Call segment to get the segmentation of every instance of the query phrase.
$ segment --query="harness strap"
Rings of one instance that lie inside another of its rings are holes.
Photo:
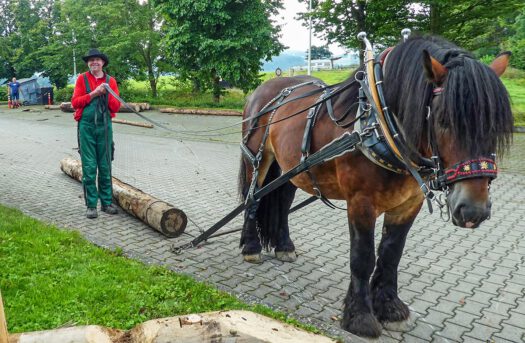
[[[246,202],[239,205],[232,211],[219,221],[199,236],[195,238],[190,242],[177,247],[172,246],[171,251],[179,254],[182,250],[194,247],[201,242],[205,240],[234,218],[252,204],[286,183],[292,178],[316,165],[343,155],[355,149],[362,141],[362,134],[355,131],[351,133],[346,132],[313,154],[306,160],[298,163],[296,166],[284,173],[279,177],[256,191],[251,199],[247,198]],[[311,198],[305,202],[312,202]]]

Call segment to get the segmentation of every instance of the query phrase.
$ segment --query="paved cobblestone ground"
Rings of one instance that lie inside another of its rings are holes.
[[[121,247],[127,255],[147,263],[160,264],[211,283],[248,301],[262,303],[289,312],[302,321],[312,323],[331,335],[342,337],[344,341],[365,341],[340,331],[338,320],[349,281],[349,237],[345,213],[315,203],[291,215],[291,232],[300,258],[294,263],[280,263],[268,252],[262,265],[243,264],[238,245],[238,233],[220,237],[197,249],[190,250],[178,256],[169,252],[170,245],[186,242],[219,219],[237,204],[236,183],[239,155],[237,136],[204,138],[200,140],[188,140],[154,129],[144,129],[119,125],[114,126],[117,149],[114,170],[115,176],[184,210],[190,219],[185,236],[168,240],[127,214],[112,216],[101,213],[97,220],[86,220],[81,185],[60,171],[59,162],[65,155],[77,158],[75,125],[69,114],[32,109],[29,113],[0,107],[0,203],[17,208],[32,216],[68,229],[77,230],[95,244],[111,248]],[[516,136],[512,156],[520,156],[504,164],[504,170],[493,184],[493,217],[476,230],[460,229],[423,210],[410,233],[399,271],[400,297],[412,308],[411,319],[401,326],[386,328],[380,342],[525,342],[525,258],[524,201],[525,171],[523,159],[525,136]],[[174,127],[189,130],[205,127],[216,127],[237,122],[239,118],[179,116],[150,113],[152,117]],[[237,228],[242,224],[238,217],[227,228]],[[130,115],[121,115],[125,119],[138,120]],[[375,232],[380,233],[381,219]]]

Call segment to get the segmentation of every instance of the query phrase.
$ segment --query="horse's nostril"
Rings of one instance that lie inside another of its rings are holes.
[[[471,228],[477,227],[480,223],[489,217],[490,213],[490,205],[486,204],[488,205],[484,208],[475,206],[467,206],[464,204],[459,204],[454,212],[454,217],[459,225],[464,227]]]

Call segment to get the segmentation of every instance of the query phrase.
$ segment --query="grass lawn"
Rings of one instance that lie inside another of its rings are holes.
[[[521,79],[511,79],[503,78],[502,80],[506,87],[511,97],[513,113],[514,113],[515,123],[516,126],[525,126],[525,78]]]
[[[146,320],[183,314],[220,310],[247,309],[297,325],[310,331],[316,332],[316,328],[300,325],[283,314],[275,312],[263,306],[252,306],[242,303],[236,298],[209,285],[198,282],[160,267],[151,267],[124,257],[120,251],[109,251],[92,245],[75,232],[61,230],[24,215],[20,211],[0,206],[0,287],[4,300],[9,332],[13,333],[56,328],[65,325],[79,325],[94,324],[123,329],[128,329]]]

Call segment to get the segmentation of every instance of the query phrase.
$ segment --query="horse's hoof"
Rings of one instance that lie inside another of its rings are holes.
[[[385,299],[381,297],[375,297],[374,302],[374,313],[378,320],[383,323],[388,322],[398,322],[403,321],[409,318],[410,312],[408,306],[404,303],[396,296],[391,299]]]
[[[356,335],[364,337],[376,338],[380,336],[382,332],[382,327],[380,323],[375,316],[371,313],[349,314],[345,314],[341,323],[341,327],[345,330]]]
[[[261,264],[263,261],[261,252],[257,254],[249,254],[243,255],[243,257],[244,261],[255,264]]]
[[[295,262],[297,259],[297,255],[295,251],[288,252],[282,251],[284,252],[277,252],[276,250],[275,254],[276,258],[281,261],[284,262]]]

